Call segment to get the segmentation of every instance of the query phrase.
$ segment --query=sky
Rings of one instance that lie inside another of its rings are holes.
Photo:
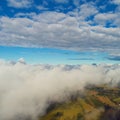
[[[116,86],[120,83],[120,77],[119,79],[120,71],[120,0],[0,0],[0,120],[15,120],[19,119],[26,120],[30,115],[30,119],[33,120],[37,117],[44,114],[50,103],[61,99],[66,97],[83,88],[88,84],[104,84],[108,83]]]
[[[3,59],[11,61],[24,60],[32,64],[81,64],[104,63],[108,63],[112,64],[120,62],[120,0],[0,0],[0,59]]]

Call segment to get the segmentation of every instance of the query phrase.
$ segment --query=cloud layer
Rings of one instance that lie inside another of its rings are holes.
[[[0,119],[3,120],[17,120],[21,119],[23,120],[30,117],[31,118],[35,120],[38,116],[44,114],[45,111],[51,101],[61,101],[69,98],[69,95],[78,90],[82,90],[85,86],[86,85],[90,83],[92,84],[111,83],[116,86],[120,81],[119,77],[120,71],[120,66],[118,65],[97,65],[99,66],[91,65],[74,66],[64,65],[53,66],[49,65],[32,65],[26,64],[24,60],[20,59],[18,63],[12,62],[0,61]]]
[[[8,6],[13,6],[17,9],[13,9],[13,12],[8,15],[4,15],[0,16],[0,45],[8,46],[12,46],[35,47],[45,47],[56,48],[76,50],[78,51],[82,50],[87,51],[85,50],[98,51],[104,51],[109,52],[113,54],[115,53],[119,53],[120,39],[119,41],[120,35],[120,6],[118,0],[112,1],[108,1],[105,5],[97,4],[101,1],[96,1],[93,3],[92,1],[86,2],[86,0],[81,1],[71,0],[55,0],[47,1],[45,0],[41,1],[41,5],[37,5],[31,0],[30,1],[26,0],[19,1],[15,0],[8,0]],[[27,7],[31,7],[30,11],[28,11]],[[65,8],[66,3],[68,5],[66,9]],[[25,8],[22,10],[18,8]]]
[[[81,16],[76,17],[76,16],[71,17],[72,14],[74,15],[75,13],[71,13],[67,14],[55,12],[47,12],[39,14],[31,13],[33,14],[17,14],[25,17],[21,18],[21,17],[12,18],[6,17],[1,17],[0,20],[0,30],[1,28],[0,37],[0,45],[18,46],[31,47],[41,47],[62,48],[66,49],[83,50],[102,50],[107,51],[111,50],[115,51],[115,50],[119,49],[120,41],[119,42],[120,32],[120,28],[107,28],[103,26],[97,25],[99,26],[92,26],[87,22],[84,21],[85,18],[89,16],[89,14],[94,14],[98,11],[95,12],[93,8],[94,13],[91,13],[92,11],[89,13],[84,14],[84,12],[84,11],[79,13],[85,15],[83,16],[79,15]],[[105,24],[105,21],[117,18],[117,13],[116,15],[112,14],[104,15],[106,14],[97,14],[95,17],[95,22],[100,24],[103,25]],[[82,6],[82,9],[86,9],[86,6]],[[113,24],[116,24],[117,21],[114,21]]]

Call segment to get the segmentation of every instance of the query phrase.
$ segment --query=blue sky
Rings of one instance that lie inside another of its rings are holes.
[[[0,59],[13,60],[18,60],[19,58],[23,58],[29,63],[37,63],[58,64],[67,64],[104,63],[119,63],[120,59],[120,0],[0,0]]]
[[[103,63],[114,64],[119,63],[120,59],[120,58],[114,57],[109,56],[109,54],[104,52],[94,52],[86,51],[78,52],[69,50],[65,50],[49,48],[32,48],[14,47],[2,47],[1,45],[0,49],[1,53],[0,51],[0,58],[3,58],[8,61],[19,61],[20,59],[24,59],[27,63],[34,64],[54,64],[52,65],[61,64],[74,64],[72,65],[81,64],[94,64],[94,63],[98,64]]]

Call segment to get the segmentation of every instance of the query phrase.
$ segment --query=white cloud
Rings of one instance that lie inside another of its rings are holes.
[[[91,83],[95,84],[108,83],[112,80],[113,84],[113,85],[117,85],[118,82],[120,82],[119,77],[120,71],[120,67],[119,65],[115,65],[109,66],[105,65],[91,66],[93,65],[72,66],[60,65],[56,66],[46,65],[34,65],[24,64],[20,62],[15,63],[11,62],[6,62],[4,60],[0,61],[0,119],[3,120],[18,120],[19,116],[23,120],[27,117],[33,118],[33,120],[39,115],[42,115],[45,111],[48,106],[48,102],[53,101],[61,101],[65,99],[69,99],[69,95],[70,95],[75,91],[83,89],[85,85]],[[63,76],[62,78],[60,77]]]
[[[97,8],[92,4],[94,3],[90,3],[88,4],[84,4],[80,6],[80,9],[79,16],[84,17],[84,19],[91,16],[91,15],[95,15],[97,12],[98,14],[98,12]]]
[[[79,7],[81,2],[86,3],[86,0],[73,0],[74,5],[78,7]]]
[[[26,63],[24,59],[25,58],[20,58],[18,61],[19,63],[26,64]]]
[[[56,12],[46,12],[38,14],[34,13],[23,14],[21,13],[17,14],[15,18],[4,17],[0,17],[0,31],[1,29],[0,36],[0,45],[18,46],[33,47],[47,47],[60,48],[76,50],[93,50],[116,51],[117,48],[119,51],[120,40],[119,42],[120,29],[119,27],[115,28],[107,28],[103,26],[101,26],[100,22],[96,27],[89,25],[89,22],[84,20],[85,19],[78,19],[75,15],[67,14]],[[112,17],[117,16],[112,14],[110,14],[109,18],[113,19]],[[89,16],[90,13],[84,16]],[[18,17],[22,15],[23,16],[22,18]]]
[[[76,17],[79,23],[82,19],[84,21],[90,17],[95,15],[99,12],[98,11],[95,5],[93,5],[95,4],[91,2],[89,3],[85,3],[81,5],[79,5],[76,7],[77,8],[73,10],[75,11],[70,11],[68,14]],[[77,4],[78,4],[78,3],[77,2]]]
[[[37,14],[34,12],[30,12],[32,13],[19,13],[15,14],[16,19],[17,18],[22,18],[20,17],[27,18],[25,17],[31,18]]]
[[[46,11],[42,13],[37,14],[33,12],[29,13],[17,13],[14,18],[6,17],[0,17],[0,45],[16,46],[33,47],[48,47],[66,49],[76,50],[78,51],[82,50],[105,51],[113,53],[113,52],[117,53],[119,50],[120,40],[119,42],[120,32],[120,27],[119,29],[120,23],[119,10],[116,10],[115,13],[110,12],[108,13],[100,13],[95,4],[91,2],[87,3],[86,4],[84,0],[84,4],[80,5],[78,2],[76,6],[77,8],[72,11],[67,13],[68,14],[52,11]],[[108,29],[106,26],[107,22],[110,23],[110,27]],[[44,9],[44,7],[38,5],[38,9]],[[92,24],[97,24],[96,26],[92,26]],[[63,2],[65,0],[59,0]],[[111,26],[117,26],[112,28]],[[92,16],[91,20],[89,18]]]
[[[43,6],[40,5],[36,7],[38,10],[47,10],[49,9]]]
[[[31,5],[33,1],[34,0],[6,0],[8,1],[8,5],[11,7],[18,8],[29,8]]]
[[[100,13],[96,15],[94,19],[96,23],[103,25],[103,26],[106,25],[106,22],[111,22],[113,25],[114,20],[116,20],[118,16],[116,15],[118,14],[110,13]]]
[[[44,13],[36,15],[37,16],[33,16],[33,20],[38,21],[42,23],[46,23],[49,24],[47,23],[52,24],[56,24],[63,19],[65,19],[67,17],[66,14],[62,13],[54,12],[44,12]]]

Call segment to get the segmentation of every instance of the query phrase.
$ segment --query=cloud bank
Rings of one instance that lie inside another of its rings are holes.
[[[37,4],[36,1],[30,0],[7,0],[6,4],[9,10],[14,12],[11,12],[7,15],[0,15],[0,45],[5,46],[11,46],[34,47],[41,47],[56,48],[80,51],[82,50],[85,51],[89,50],[94,51],[103,51],[111,53],[109,54],[119,53],[120,49],[120,39],[119,41],[120,35],[120,9],[119,0],[115,0],[101,1],[97,0],[93,3],[92,1],[80,0],[43,0]],[[12,8],[8,6],[14,6]],[[30,7],[30,9],[27,8]]]
[[[47,12],[39,14],[34,13],[28,14],[17,14],[17,16],[22,16],[22,18],[20,17],[11,18],[7,17],[0,17],[0,31],[1,29],[0,36],[0,45],[2,45],[7,46],[5,45],[13,46],[34,47],[44,47],[55,48],[68,49],[80,51],[81,50],[88,50],[97,51],[95,50],[102,51],[113,51],[111,52],[119,51],[119,47],[120,43],[119,39],[120,35],[120,28],[107,28],[103,26],[105,25],[107,20],[113,20],[113,19],[117,20],[117,21],[113,21],[113,25],[114,23],[115,25],[118,20],[116,15],[112,14],[105,15],[107,14],[97,14],[94,19],[96,23],[100,23],[99,24],[98,26],[92,26],[87,22],[83,20],[85,19],[91,15],[97,13],[86,13],[85,16],[81,16],[86,11],[82,11],[78,14],[82,14],[80,16],[76,17],[75,12],[71,12],[67,15],[63,13],[55,12]],[[82,6],[82,9],[86,9],[86,6]],[[95,11],[94,8],[92,12]],[[73,17],[71,16],[74,15]]]
[[[30,65],[26,63],[23,59],[20,59],[17,63],[13,62],[7,62],[3,60],[0,61],[0,119],[3,120],[20,120],[20,119],[24,120],[29,118],[30,119],[34,120],[39,116],[43,115],[44,114],[46,109],[49,105],[49,102],[54,101],[62,101],[69,98],[69,95],[78,90],[83,90],[86,85],[91,83],[92,84],[111,83],[111,81],[113,85],[117,85],[120,81],[119,75],[120,73],[120,66],[118,65],[83,65],[79,66],[79,65],[74,66],[68,65],[58,65],[54,66],[50,65]]]

